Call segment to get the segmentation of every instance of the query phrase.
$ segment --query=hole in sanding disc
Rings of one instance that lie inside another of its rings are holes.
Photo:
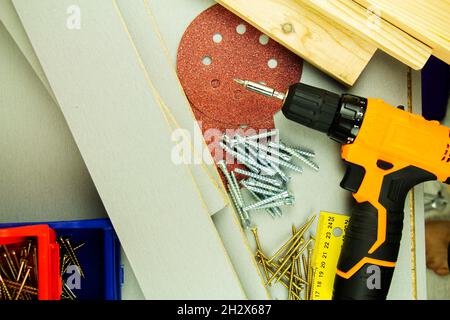
[[[269,42],[269,37],[267,35],[263,34],[262,34],[259,39],[259,43],[262,45],[267,45]]]
[[[239,24],[236,28],[236,32],[241,35],[245,34],[245,33],[247,29],[245,25],[243,24]]]
[[[207,66],[211,65],[212,61],[212,58],[208,56],[205,56],[204,58],[203,56],[202,63]]]
[[[268,62],[268,66],[270,69],[274,69],[277,68],[278,64],[278,61],[275,59],[270,59]]]
[[[220,33],[216,33],[213,37],[213,41],[216,43],[218,43],[222,42],[223,38],[223,37]]]

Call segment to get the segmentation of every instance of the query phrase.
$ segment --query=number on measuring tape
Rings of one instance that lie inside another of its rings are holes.
[[[315,270],[313,282],[312,297],[313,300],[331,300],[333,291],[334,280],[336,272],[338,260],[343,243],[343,239],[347,229],[349,219],[347,216],[325,212],[321,212],[317,229],[316,236],[313,259],[313,269]],[[341,232],[336,232],[337,230]]]

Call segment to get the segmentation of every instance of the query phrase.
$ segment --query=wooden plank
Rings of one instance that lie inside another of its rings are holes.
[[[216,0],[221,4],[273,39],[286,47],[329,75],[348,85],[353,85],[372,57],[377,48],[372,44],[361,38],[350,31],[329,21],[299,2],[291,0]]]
[[[148,80],[113,0],[43,0],[39,1],[13,0],[14,4],[62,110],[89,171],[112,221],[146,299],[244,299],[246,296],[209,214],[201,200],[186,166],[174,164],[171,158],[173,146],[168,128],[155,95],[149,88]],[[80,6],[83,24],[81,30],[70,30],[64,27],[64,18],[67,8],[72,5]],[[155,69],[154,75],[159,76],[167,71]],[[163,50],[156,45],[154,50]],[[151,27],[146,32],[154,32]]]
[[[433,49],[433,54],[450,65],[450,1],[446,0],[401,0],[396,1],[388,0],[352,0],[375,12],[376,12],[383,18],[426,44]]]
[[[348,28],[363,38],[369,41],[379,48],[412,68],[417,70],[422,69],[425,64],[431,55],[432,49],[395,26],[385,20],[380,18],[365,8],[351,0],[297,0],[300,2],[308,5],[325,17],[336,22],[343,27]]]

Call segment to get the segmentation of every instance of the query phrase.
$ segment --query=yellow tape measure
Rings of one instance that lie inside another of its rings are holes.
[[[344,235],[348,225],[349,217],[343,215],[325,212],[321,212],[317,229],[312,263],[312,267],[314,271],[313,285],[311,295],[311,300],[331,300],[332,298],[334,281],[336,273],[339,256],[342,248]]]

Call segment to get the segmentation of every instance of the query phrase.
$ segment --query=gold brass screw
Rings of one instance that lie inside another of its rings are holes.
[[[14,249],[13,251],[12,249],[11,254],[13,258],[14,266],[17,268],[19,268],[19,261],[16,253]]]
[[[13,265],[12,261],[9,258],[8,260],[8,256],[5,252],[3,255],[3,256],[5,259],[9,268],[11,274],[14,279],[16,276],[16,272]]]
[[[30,254],[32,245],[32,240],[28,240],[28,245],[26,249],[26,256],[28,256]]]
[[[86,244],[84,242],[80,244],[73,248],[73,249],[75,252],[81,248]]]
[[[64,283],[63,286],[63,291],[65,294],[66,298],[70,299],[71,300],[75,300],[76,298],[76,296],[68,286]]]
[[[274,280],[284,286],[288,291],[288,300],[309,300],[312,296],[312,283],[314,276],[314,270],[312,270],[312,247],[309,247],[314,239],[311,235],[308,241],[305,240],[304,235],[306,231],[310,228],[315,219],[315,213],[305,224],[298,229],[292,225],[292,235],[290,239],[284,243],[269,260],[263,252],[256,227],[251,229],[256,243],[256,251],[255,256],[264,269],[264,273],[267,279],[266,286],[270,286]],[[302,278],[302,271],[304,271],[304,278]]]
[[[36,245],[33,245],[32,248],[33,251],[32,256],[34,266],[35,270],[34,274],[35,276],[35,281],[37,285],[38,281],[38,262],[37,249]]]
[[[10,269],[11,273],[14,278],[16,277],[17,271],[15,268],[14,264],[11,258],[11,255],[9,251],[7,246],[6,245],[2,245],[3,251],[4,249],[4,253],[3,255],[7,262],[8,266]]]
[[[24,278],[16,295],[15,300],[18,300],[22,292],[23,288],[24,287],[29,275],[32,268],[31,266],[28,266]]]
[[[312,240],[310,238],[308,241],[299,251],[294,257],[293,260],[297,259],[303,252],[307,247]],[[276,278],[276,281],[280,281],[279,280],[288,270],[290,265],[290,263],[286,269]],[[301,241],[296,247],[297,248],[299,248],[302,243]],[[289,256],[284,263],[286,263],[291,256]],[[282,266],[281,265],[278,272],[280,272],[282,268]],[[294,254],[296,252],[294,251],[290,254]],[[297,250],[296,248],[295,250]]]
[[[5,294],[8,300],[12,300],[12,298],[6,285],[4,280],[2,276],[0,274],[0,279],[1,287],[2,287]]]
[[[264,255],[262,254],[262,250],[261,245],[259,239],[257,228],[251,228],[251,232],[253,233],[255,241],[257,248],[257,257],[258,255],[260,259],[263,260],[265,259]],[[262,263],[263,269],[267,280],[269,277],[268,272],[266,266],[266,265],[262,260]]]
[[[83,272],[80,264],[72,247],[69,239],[65,239],[61,237],[60,236],[60,241],[64,248],[67,252],[68,253],[70,258],[72,261],[78,268],[81,276],[84,277],[84,273]]]
[[[315,213],[296,233],[293,237],[291,237],[275,254],[268,260],[271,262],[277,258],[282,252],[284,252],[287,247],[294,241],[294,243],[297,239],[302,237],[303,235],[309,228],[314,221],[316,217]]]
[[[293,245],[289,250],[286,256],[281,264],[275,272],[270,278],[267,283],[267,285],[270,285],[272,281],[276,278],[277,282],[286,272],[289,269],[290,263],[283,273],[281,273],[277,278],[278,273],[280,273],[282,269],[286,266],[297,249],[301,246],[303,242],[303,238],[300,238],[296,239]]]
[[[27,264],[27,260],[22,258],[21,261],[17,277],[16,276],[16,281],[19,281],[23,270],[26,266]]]

